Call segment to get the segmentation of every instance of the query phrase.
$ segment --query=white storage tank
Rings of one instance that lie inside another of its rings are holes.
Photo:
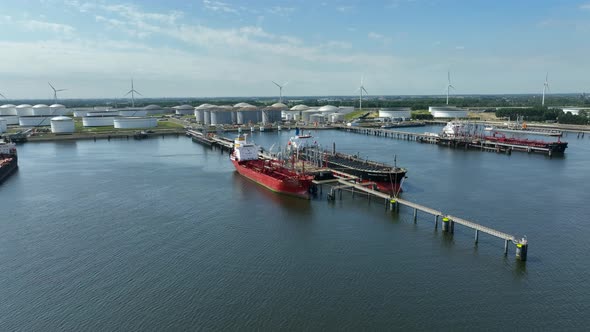
[[[218,107],[218,108],[210,110],[210,124],[212,125],[227,124],[231,124],[232,120],[231,111],[225,108]]]
[[[80,109],[75,109],[73,112],[73,116],[76,117],[83,117],[87,116],[87,113],[91,111],[92,111],[92,109],[86,108],[78,108]]]
[[[210,111],[208,110],[203,110],[203,124],[207,125],[211,124],[211,118]]]
[[[186,105],[175,106],[174,108],[177,115],[189,115],[193,114],[195,108],[193,106],[184,104]]]
[[[196,122],[198,123],[202,123],[203,121],[203,110],[201,109],[195,108],[194,113]]]
[[[301,120],[307,122],[311,121],[310,120],[311,115],[315,114],[317,113],[317,109],[310,109],[302,112],[302,116]]]
[[[50,124],[51,116],[20,116],[19,119],[19,125],[23,127],[32,127],[45,126],[49,126]]]
[[[89,116],[83,117],[83,126],[86,127],[100,127],[113,126],[114,124],[114,119],[118,116],[108,115],[102,115],[100,116]]]
[[[120,117],[114,119],[114,128],[121,129],[129,129],[134,128],[132,129],[147,128],[153,128],[157,126],[157,118],[141,117]]]
[[[19,123],[19,117],[15,115],[2,115],[1,117],[5,120],[7,121],[7,125],[18,125]]]
[[[308,120],[312,123],[324,123],[325,121],[325,119],[324,114],[318,113],[310,115],[310,120]]]
[[[58,116],[67,114],[69,112],[65,106],[60,104],[53,104],[49,106],[51,116],[52,115]]]
[[[4,115],[11,116],[15,116],[17,115],[16,106],[12,104],[6,104],[0,106],[0,116],[6,116]]]
[[[337,107],[330,105],[327,105],[323,106],[316,110],[318,111],[316,112],[328,114],[331,113],[335,113],[339,111],[338,107]]]
[[[7,120],[3,119],[5,118],[0,117],[0,133],[3,133],[7,131]]]
[[[411,117],[411,109],[408,107],[392,107],[390,108],[383,108],[379,109],[379,115],[377,115],[381,118],[403,119],[410,119]]]
[[[341,106],[339,107],[338,108],[338,113],[341,113],[346,114],[350,113],[354,111],[354,107],[352,106]]]
[[[28,104],[22,104],[15,107],[18,116],[32,116],[33,114],[32,106]]]
[[[58,117],[53,117],[51,120],[51,129],[52,133],[57,134],[71,134],[75,131],[75,127],[73,119],[65,116],[56,116]]]
[[[342,122],[345,120],[345,114],[343,113],[333,113],[329,115],[329,120],[331,123],[335,123]]]
[[[459,108],[455,106],[429,106],[429,111],[433,116],[435,118],[467,118],[467,110]]]
[[[32,115],[35,116],[46,116],[53,115],[49,112],[51,112],[49,106],[44,104],[37,104],[32,107]]]
[[[145,117],[147,114],[147,110],[146,110],[142,108],[127,108],[123,109],[118,109],[116,110],[118,115],[124,117]]]

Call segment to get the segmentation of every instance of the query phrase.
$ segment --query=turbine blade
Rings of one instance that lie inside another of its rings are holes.
[[[452,85],[450,85],[448,86],[454,90],[456,90],[456,88]]]
[[[56,90],[50,82],[48,82],[49,86],[55,91]]]
[[[274,83],[277,87],[282,88],[282,86],[277,83],[273,81],[270,82]]]
[[[135,90],[134,91],[135,93],[141,96],[143,96],[141,93]]]
[[[287,86],[289,82],[288,81],[284,83],[283,82],[283,87]]]
[[[367,90],[363,87],[362,86],[362,90],[368,95],[368,94]]]
[[[128,91],[124,96],[126,96],[130,94],[131,92],[132,94],[132,90]]]
[[[5,99],[7,99],[4,95],[0,93],[0,96]]]
[[[54,91],[58,92],[63,91],[67,91],[67,89],[58,89]]]

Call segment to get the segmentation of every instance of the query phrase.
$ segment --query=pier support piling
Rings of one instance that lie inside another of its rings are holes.
[[[438,222],[439,216],[437,215],[435,215],[435,230],[437,230],[438,226]]]
[[[449,232],[450,226],[450,219],[446,217],[445,216],[442,220],[442,231],[446,233]]]
[[[504,254],[507,255],[508,251],[508,241],[510,240],[505,240],[504,249]]]
[[[414,208],[414,212],[413,219],[415,223],[417,220],[417,211],[419,210],[415,209]]]
[[[475,233],[475,242],[477,245],[478,241],[479,229],[478,231],[476,228]]]
[[[516,246],[516,258],[522,261],[526,261],[528,248],[528,243],[517,243]]]

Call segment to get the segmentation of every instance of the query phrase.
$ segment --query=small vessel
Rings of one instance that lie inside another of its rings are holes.
[[[295,129],[295,137],[298,138],[303,138],[303,139],[307,138],[311,138],[311,132],[308,132],[306,135],[302,130],[300,133],[300,130],[297,126]]]
[[[17,154],[16,145],[13,143],[0,142],[0,184],[18,168],[18,159]]]
[[[314,177],[303,173],[299,173],[294,170],[287,167],[283,161],[276,159],[259,157],[260,148],[254,144],[247,141],[245,135],[240,135],[235,139],[233,151],[230,155],[230,159],[239,174],[275,192],[307,199],[310,199],[310,190]]]
[[[394,159],[394,166],[389,165],[373,161],[362,159],[357,156],[332,151],[332,152],[322,150],[317,144],[308,144],[306,140],[302,140],[296,137],[291,139],[290,146],[296,149],[296,154],[299,159],[328,168],[337,176],[345,178],[354,178],[362,183],[373,184],[376,190],[387,193],[391,195],[396,195],[402,191],[402,186],[403,182],[406,177],[407,169],[396,166],[396,156]]]
[[[486,141],[511,145],[518,148],[541,148],[548,149],[548,151],[559,153],[564,153],[565,149],[567,148],[568,144],[567,142],[562,142],[559,136],[556,142],[550,142],[539,140],[533,140],[518,138],[511,137],[507,137],[501,133],[495,132],[490,136],[486,136],[484,137]]]

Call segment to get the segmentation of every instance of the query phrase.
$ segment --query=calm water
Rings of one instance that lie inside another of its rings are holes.
[[[334,131],[322,131],[313,134],[326,147],[335,142],[339,150],[390,163],[394,160],[409,170],[403,197],[519,236],[526,235],[530,242],[527,264],[515,260],[513,244],[507,257],[503,255],[503,241],[480,233],[479,245],[474,245],[472,232],[458,225],[453,236],[444,236],[433,228],[433,217],[419,214],[418,224],[412,222],[412,211],[402,208],[399,215],[393,215],[380,203],[344,196],[344,200],[329,204],[324,197],[309,201],[276,195],[235,174],[227,156],[194,143],[185,137],[141,140],[84,141],[63,143],[29,143],[19,146],[19,171],[0,187],[0,330],[186,330],[321,329],[350,330],[517,329],[581,330],[590,323],[589,250],[590,226],[588,222],[590,139],[565,138],[571,143],[563,159],[523,153],[501,154],[454,150],[437,146]],[[253,134],[255,141],[268,148],[274,143],[285,144],[292,132]],[[441,128],[413,128],[417,131],[437,131]]]

